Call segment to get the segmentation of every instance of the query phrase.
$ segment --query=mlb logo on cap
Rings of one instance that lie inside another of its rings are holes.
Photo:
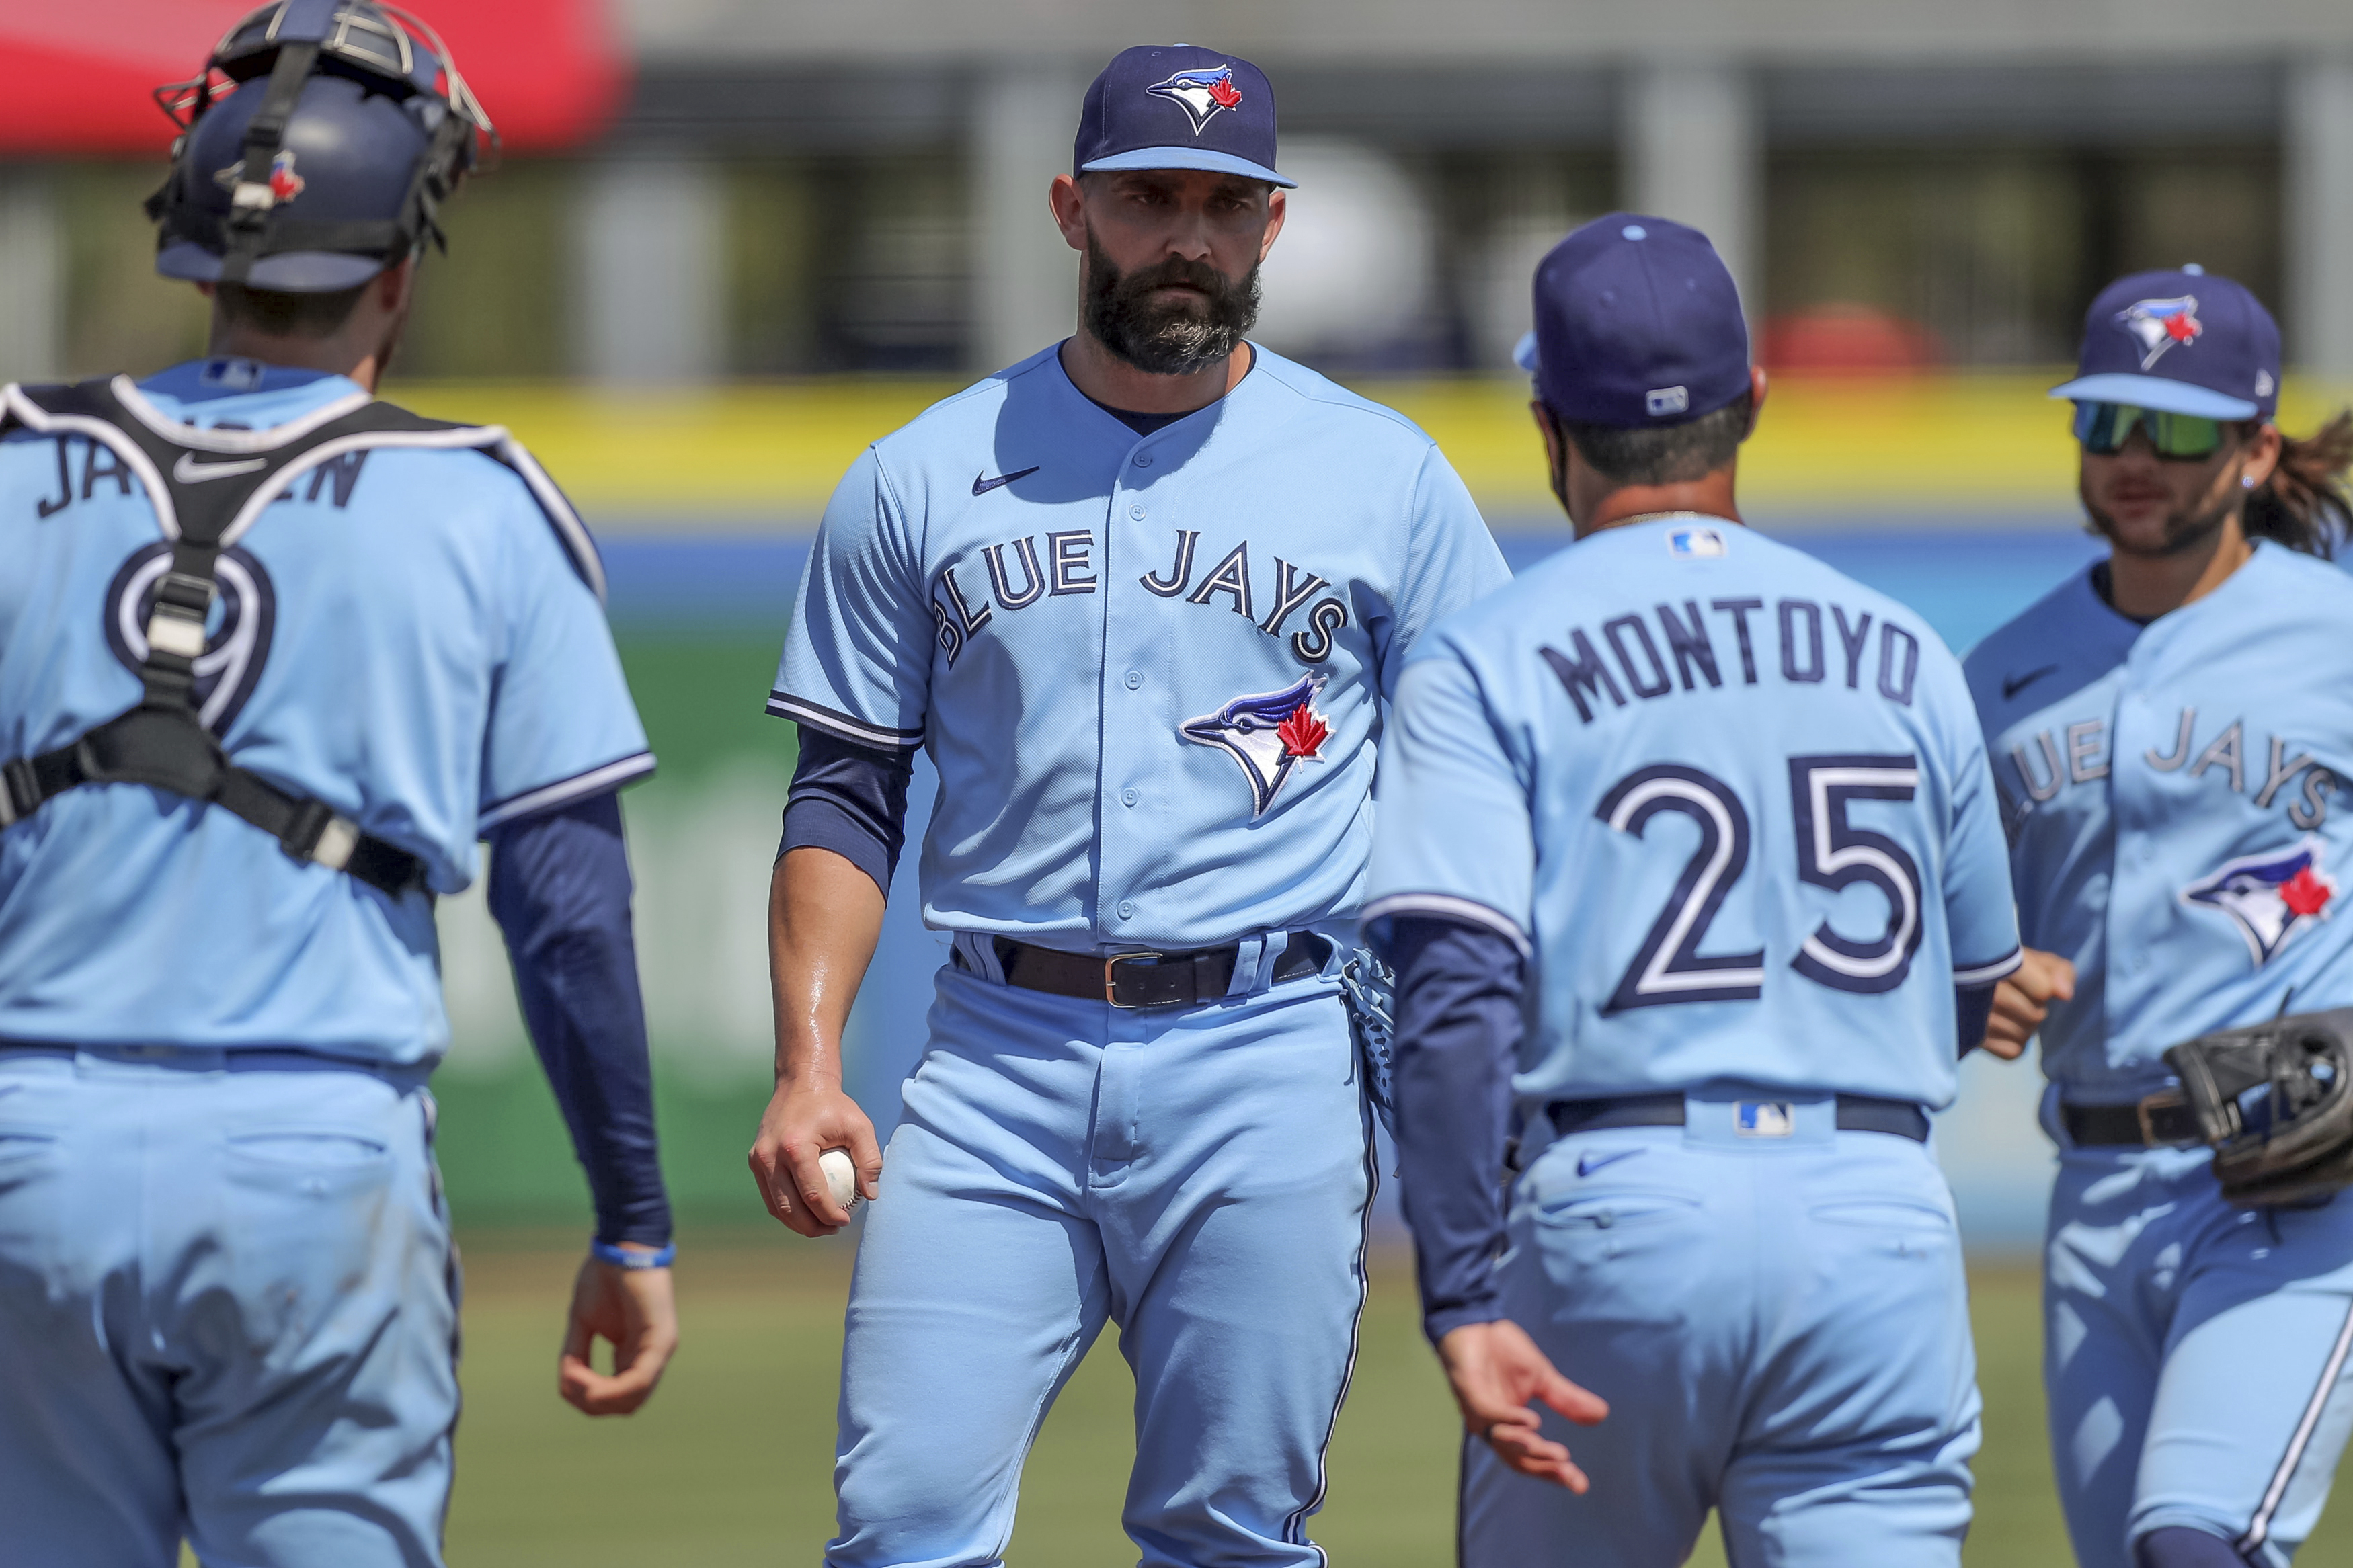
[[[1087,89],[1074,149],[1073,170],[1078,173],[1158,170],[1197,170],[1236,174],[1288,188],[1296,184],[1275,171],[1276,120],[1272,90],[1261,70],[1244,59],[1190,46],[1130,47],[1115,58]]]

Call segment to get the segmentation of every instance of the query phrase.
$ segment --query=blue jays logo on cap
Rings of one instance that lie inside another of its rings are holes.
[[[1243,100],[1230,65],[1221,64],[1213,68],[1181,70],[1145,89],[1148,93],[1172,100],[1186,110],[1197,136],[1218,113],[1238,108]]]
[[[2052,390],[2051,395],[2081,403],[2108,403],[2221,420],[2268,419],[2275,411],[2281,346],[2277,323],[2248,289],[2228,278],[2190,266],[2178,269],[2139,273],[2119,279],[2103,289],[2086,311],[2076,376]]]
[[[2209,876],[2184,889],[2179,897],[2185,905],[2216,908],[2230,917],[2247,943],[2253,963],[2259,967],[2268,963],[2296,932],[2328,917],[2337,884],[2322,868],[2323,843],[2308,836],[2294,851],[2242,857],[2229,861]]]
[[[2192,296],[2176,298],[2141,300],[2116,313],[2116,321],[2139,342],[2143,350],[2139,363],[2143,371],[2151,368],[2172,347],[2190,344],[2206,330],[2196,315],[2198,300]]]
[[[1236,697],[1212,713],[1185,721],[1178,731],[1185,740],[1222,750],[1239,764],[1253,795],[1253,816],[1263,815],[1298,763],[1304,761],[1324,762],[1320,748],[1331,733],[1328,721],[1313,707],[1325,678],[1312,674],[1280,690]]]
[[[1261,71],[1246,59],[1193,45],[1139,46],[1122,51],[1092,83],[1083,101],[1073,152],[1073,170],[1079,174],[1185,170],[1233,174],[1284,188],[1295,184],[1275,172],[1276,119],[1273,90]]]

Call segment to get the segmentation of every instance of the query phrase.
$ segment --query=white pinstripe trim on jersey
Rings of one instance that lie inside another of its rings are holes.
[[[478,833],[486,833],[499,824],[600,793],[655,771],[657,758],[649,751],[597,767],[568,779],[531,790],[489,807],[478,817]]]
[[[1435,915],[1484,926],[1508,937],[1524,957],[1534,957],[1533,945],[1517,923],[1497,910],[1474,900],[1451,895],[1430,893],[1403,893],[1386,896],[1365,906],[1359,913],[1360,922],[1367,923],[1377,919],[1402,914]]]
[[[2353,1346],[2353,1309],[2349,1309],[2315,1390],[2246,1533],[2233,1545],[2242,1557],[2262,1547],[2268,1538],[2270,1524],[2306,1452]]]
[[[107,446],[137,474],[156,513],[163,535],[174,542],[179,536],[178,521],[168,486],[142,448],[118,427],[95,416],[51,414],[23,395],[18,383],[0,389],[0,406],[14,414],[27,428],[41,434],[79,434]]]
[[[527,449],[502,428],[493,427],[499,435],[498,454],[522,477],[558,531],[601,605],[607,598],[607,581],[599,554],[586,526],[568,500]]]
[[[227,430],[202,428],[171,418],[154,406],[127,375],[117,375],[108,384],[123,407],[155,434],[182,446],[227,454],[264,453],[289,445],[316,428],[367,405],[374,400],[369,393],[357,390],[284,424],[259,430]]]
[[[923,732],[892,730],[871,725],[808,701],[779,691],[771,691],[765,708],[769,715],[807,723],[855,743],[883,750],[916,750],[923,744]]]
[[[1954,973],[1954,984],[1965,987],[1979,986],[2003,978],[2015,972],[2023,964],[2023,948],[2014,950],[2005,957],[1991,963],[1964,968],[1957,968]]]

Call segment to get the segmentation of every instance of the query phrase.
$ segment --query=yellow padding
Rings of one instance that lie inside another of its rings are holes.
[[[620,394],[564,384],[412,384],[390,388],[387,395],[423,414],[511,427],[592,518],[813,518],[860,447],[959,387],[948,382],[845,378],[686,391]],[[2075,458],[2067,406],[2045,395],[2064,371],[1965,374],[1896,378],[1785,377],[1774,384],[1758,432],[1742,457],[1744,500],[1774,511],[1808,507],[1906,511],[2064,510],[2073,504]],[[1357,389],[1412,417],[1438,441],[1488,512],[1497,517],[1546,513],[1552,509],[1525,380],[1377,381]],[[2289,383],[2282,422],[2292,434],[2309,430],[2353,392]]]

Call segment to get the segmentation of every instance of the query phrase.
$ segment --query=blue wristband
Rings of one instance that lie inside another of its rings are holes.
[[[677,1250],[674,1241],[651,1253],[632,1250],[599,1240],[592,1239],[590,1253],[597,1260],[628,1270],[644,1270],[668,1268],[674,1262]]]

